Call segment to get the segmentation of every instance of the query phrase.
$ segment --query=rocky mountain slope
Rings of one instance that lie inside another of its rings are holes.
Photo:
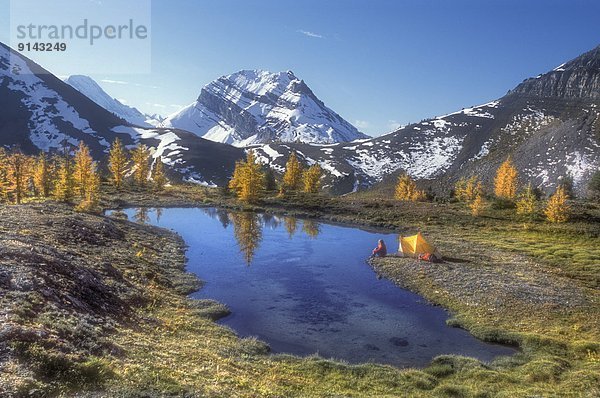
[[[272,144],[255,147],[261,159],[280,171],[291,150],[295,151],[309,163],[318,162],[328,173],[328,185],[334,192],[345,193],[379,183],[387,176],[404,171],[435,191],[447,190],[459,177],[476,174],[490,184],[496,168],[510,155],[521,172],[520,177],[522,183],[530,182],[550,193],[561,179],[572,178],[577,192],[582,193],[591,174],[600,167],[600,51],[599,47],[540,76],[527,80],[498,100],[406,126],[383,136],[349,143],[319,146],[296,144]]]
[[[234,145],[239,147],[255,144],[278,142],[327,143],[344,142],[367,137],[320,101],[302,79],[296,77],[291,71],[276,73],[252,70],[245,70],[230,75],[221,77],[205,86],[196,101],[177,113],[168,117],[164,124],[165,127],[174,127],[189,131],[210,140]]]
[[[118,136],[127,147],[141,142],[151,147],[155,159],[159,157],[166,163],[172,178],[183,179],[207,185],[224,184],[232,173],[235,161],[244,155],[242,150],[200,138],[193,134],[173,128],[150,128],[138,127],[108,111],[86,96],[27,58],[0,43],[0,138],[0,145],[6,147],[19,146],[24,152],[34,154],[41,150],[48,152],[60,150],[64,147],[74,148],[82,140],[89,146],[95,159],[104,160],[111,142]]]
[[[95,80],[88,76],[82,75],[73,75],[63,80],[93,101],[108,111],[134,125],[144,127],[157,127],[165,119],[158,115],[150,115],[144,114],[134,107],[131,107],[122,103],[118,100],[112,97],[101,88]]]

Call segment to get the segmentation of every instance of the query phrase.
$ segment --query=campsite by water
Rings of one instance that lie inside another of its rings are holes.
[[[385,240],[391,253],[397,249],[397,235],[371,232],[356,228],[319,223],[315,221],[248,212],[234,212],[216,208],[125,209],[129,219],[171,229],[180,234],[189,246],[187,270],[196,274],[205,282],[205,286],[191,297],[214,299],[227,305],[233,313],[220,321],[234,330],[241,336],[255,336],[269,344],[274,353],[288,353],[302,356],[316,354],[353,363],[372,362],[389,364],[401,367],[424,366],[435,356],[443,354],[460,354],[488,361],[499,355],[509,355],[515,352],[514,348],[481,342],[464,330],[447,326],[448,312],[442,308],[431,305],[418,295],[398,287],[388,280],[378,276],[365,261],[380,238]]]

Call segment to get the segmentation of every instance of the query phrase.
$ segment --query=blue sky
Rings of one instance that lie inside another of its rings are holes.
[[[546,71],[600,44],[600,1],[587,0],[543,1],[351,0],[290,1],[286,0],[226,0],[204,1],[182,0],[152,0],[151,44],[152,50],[151,73],[105,74],[99,73],[92,75],[110,94],[146,112],[171,113],[195,100],[202,86],[219,76],[243,69],[290,70],[303,79],[327,105],[367,134],[378,135],[388,131],[398,124],[405,124],[498,98],[524,79]],[[56,75],[79,74],[76,60],[58,56],[43,65]],[[9,0],[0,0],[0,38],[6,42],[8,35]],[[111,56],[110,48],[98,52],[96,62],[128,62]],[[79,0],[99,3],[103,0]]]

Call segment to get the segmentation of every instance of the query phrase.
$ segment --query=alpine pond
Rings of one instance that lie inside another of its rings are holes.
[[[213,208],[177,208],[155,209],[140,208],[125,210],[130,219],[172,229],[182,236],[189,247],[187,270],[197,274],[206,284],[192,297],[214,299],[227,305],[233,313],[220,321],[242,336],[255,336],[268,343],[273,353],[289,353],[299,355],[318,354],[323,357],[343,360],[351,363],[374,362],[404,367],[426,365],[433,357],[443,354],[460,354],[488,361],[499,355],[509,355],[515,352],[514,348],[481,342],[464,330],[447,326],[448,312],[442,308],[431,305],[418,295],[398,287],[388,280],[380,278],[365,261],[379,238],[385,240],[391,253],[397,247],[397,235],[375,233],[355,228],[319,223],[315,221],[246,212],[234,212]]]

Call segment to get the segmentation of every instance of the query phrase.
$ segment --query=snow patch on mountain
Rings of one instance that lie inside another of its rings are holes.
[[[460,111],[455,112],[438,117],[437,120],[444,119],[449,116],[463,114],[469,116],[475,117],[488,118],[493,119],[494,115],[488,111],[490,109],[497,108],[501,102],[498,100],[496,101],[492,101],[488,103],[481,105],[473,107],[468,108],[464,108]]]
[[[566,168],[569,174],[572,178],[575,186],[579,186],[585,182],[585,177],[597,170],[600,165],[599,162],[594,162],[592,156],[588,156],[577,151],[567,156],[567,161]]]
[[[77,111],[69,104],[55,91],[47,87],[44,81],[32,72],[23,58],[12,56],[7,48],[0,46],[0,78],[6,82],[6,87],[10,90],[23,94],[21,101],[25,107],[31,111],[31,116],[29,121],[30,139],[35,146],[44,151],[60,148],[66,143],[77,146],[78,140],[63,133],[61,128],[57,123],[64,122],[85,133],[96,138],[101,145],[108,147],[108,142],[89,126],[89,122],[85,119],[81,118]]]

